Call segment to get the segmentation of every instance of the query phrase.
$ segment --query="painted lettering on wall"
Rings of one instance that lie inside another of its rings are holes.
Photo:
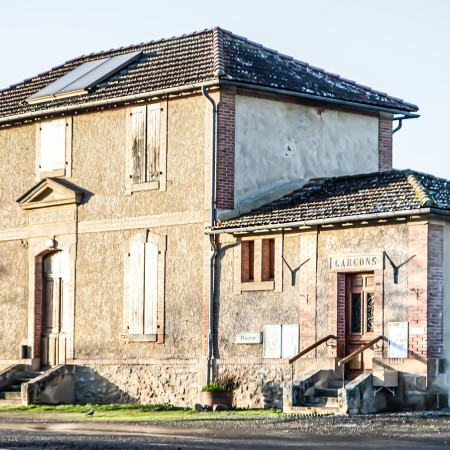
[[[330,271],[343,271],[366,270],[372,270],[382,268],[382,258],[381,254],[367,254],[363,255],[356,255],[338,256],[330,257]]]

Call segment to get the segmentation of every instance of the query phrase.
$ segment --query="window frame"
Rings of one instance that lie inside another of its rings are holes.
[[[43,121],[36,124],[36,150],[35,177],[36,181],[49,177],[71,177],[72,167],[72,141],[73,117],[65,117],[56,119]],[[65,124],[64,129],[64,149],[60,149],[64,160],[62,164],[63,167],[46,168],[42,169],[42,161],[43,151],[42,147],[44,139],[43,134],[44,130],[42,129],[52,124],[56,125],[56,123],[63,123]]]

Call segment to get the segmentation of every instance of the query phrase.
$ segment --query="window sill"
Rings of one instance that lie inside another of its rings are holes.
[[[40,178],[55,177],[62,177],[66,175],[66,171],[63,167],[63,169],[58,169],[47,171],[40,171]]]
[[[131,184],[131,192],[136,192],[150,190],[155,190],[159,189],[159,181],[150,181],[152,182],[138,183]]]
[[[241,291],[273,291],[275,286],[274,281],[262,281],[260,282],[245,282],[241,283]]]
[[[128,341],[131,342],[156,342],[157,340],[157,334],[129,334],[128,337]]]

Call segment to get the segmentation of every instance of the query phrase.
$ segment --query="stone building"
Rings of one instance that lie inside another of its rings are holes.
[[[230,372],[242,381],[234,399],[238,406],[281,406],[283,387],[287,404],[304,389],[332,388],[319,380],[334,377],[340,359],[380,335],[379,348],[372,346],[346,366],[366,386],[376,364],[387,372],[410,374],[398,377],[402,392],[418,392],[422,407],[431,406],[431,385],[440,387],[434,403],[447,399],[445,379],[447,351],[443,325],[444,293],[446,182],[420,174],[392,171],[392,122],[416,117],[417,106],[314,67],[219,28],[81,57],[0,91],[0,256],[0,324],[0,387],[6,389],[19,372],[28,371],[31,381],[22,386],[21,402],[131,402],[193,405],[203,384],[217,374]],[[288,359],[325,336],[336,336],[292,364]],[[356,310],[359,297],[361,329],[349,338],[350,311]],[[375,397],[381,409],[391,402],[383,374],[384,389]],[[354,408],[349,389],[339,391],[344,403]],[[401,341],[395,354],[394,333]],[[304,378],[293,386],[293,375]],[[404,339],[405,326],[409,332],[406,346]]]

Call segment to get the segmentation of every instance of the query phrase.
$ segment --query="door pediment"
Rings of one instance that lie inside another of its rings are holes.
[[[65,183],[61,180],[53,178],[45,178],[39,182],[16,200],[23,210],[28,210],[53,206],[70,205],[78,205],[82,200],[83,192],[75,186]]]

